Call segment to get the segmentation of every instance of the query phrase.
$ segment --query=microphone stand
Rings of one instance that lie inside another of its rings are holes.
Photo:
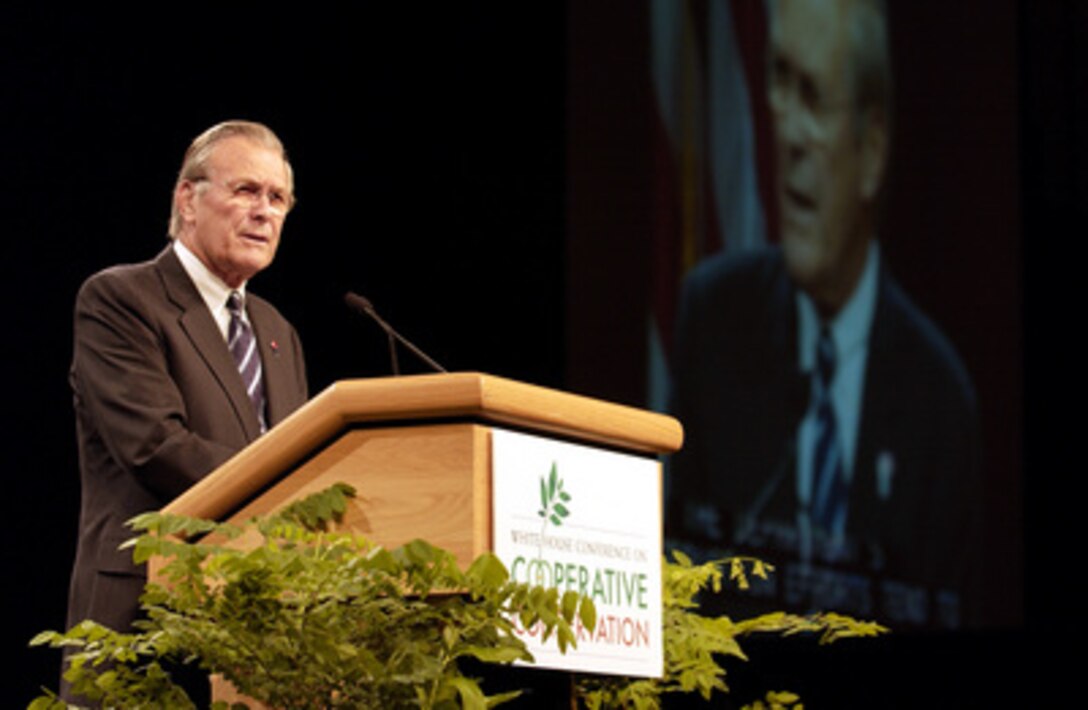
[[[401,335],[379,316],[369,299],[349,291],[344,298],[346,303],[349,307],[370,317],[386,332],[388,337],[394,375],[400,375],[396,354],[396,343],[399,342],[436,371],[444,373],[449,372]]]

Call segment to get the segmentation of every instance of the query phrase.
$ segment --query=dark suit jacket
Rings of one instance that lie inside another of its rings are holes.
[[[701,264],[686,280],[678,322],[674,364],[673,410],[686,428],[685,447],[671,462],[670,528],[683,534],[702,535],[698,522],[685,518],[695,503],[711,503],[720,513],[720,544],[733,545],[735,531],[746,515],[756,513],[759,520],[794,527],[797,513],[794,436],[809,400],[809,378],[798,372],[796,294],[777,248],[755,253],[715,257]],[[952,346],[882,269],[878,278],[878,299],[870,337],[860,424],[849,503],[847,536],[858,545],[853,567],[876,579],[913,584],[935,594],[948,590],[964,597],[973,596],[979,554],[980,496],[977,413],[973,385]],[[883,611],[876,601],[872,614]]]
[[[123,631],[137,614],[137,599],[145,579],[145,571],[133,565],[130,552],[117,549],[132,533],[123,523],[138,513],[159,509],[259,436],[259,423],[234,362],[214,319],[171,247],[150,262],[111,268],[92,276],[80,289],[75,305],[74,352],[70,375],[76,416],[82,489],[78,547],[70,588],[69,625],[90,618]],[[246,309],[260,347],[270,427],[306,401],[307,389],[301,345],[294,329],[269,303],[249,293]]]

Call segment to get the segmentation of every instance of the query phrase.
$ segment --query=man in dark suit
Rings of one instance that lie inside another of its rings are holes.
[[[673,408],[685,427],[686,445],[671,463],[670,527],[673,533],[711,545],[746,550],[777,564],[777,575],[755,591],[775,607],[840,610],[897,624],[944,627],[960,625],[969,612],[979,531],[977,414],[973,386],[953,347],[890,278],[875,238],[890,135],[890,78],[885,10],[880,0],[781,0],[773,22],[768,94],[775,128],[780,247],[747,254],[717,256],[699,265],[684,283],[673,364]]]
[[[197,138],[186,153],[173,195],[169,245],[153,261],[110,268],[93,276],[80,288],[75,307],[74,352],[70,375],[78,434],[82,492],[78,547],[71,582],[68,619],[70,625],[88,618],[122,631],[135,619],[146,575],[118,545],[132,534],[123,523],[140,512],[159,509],[306,401],[307,387],[301,344],[293,327],[268,303],[245,291],[247,281],[272,262],[293,196],[293,176],[281,142],[266,126],[234,120],[213,127]]]

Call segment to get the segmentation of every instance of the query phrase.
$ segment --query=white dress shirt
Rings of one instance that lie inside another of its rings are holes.
[[[869,340],[878,294],[877,284],[880,256],[875,239],[870,245],[863,271],[853,294],[836,316],[826,325],[830,331],[836,353],[836,368],[830,388],[833,411],[835,415],[844,475],[848,482],[852,479],[862,404]],[[818,429],[815,402],[811,401],[798,428],[796,491],[801,510],[806,511],[811,500],[815,474],[813,460]],[[816,385],[816,352],[821,329],[824,325],[810,297],[798,290],[796,300],[798,319],[798,362],[800,370],[811,378],[814,392]],[[831,531],[841,535],[845,530]]]
[[[210,311],[225,340],[227,341],[231,316],[227,308],[228,297],[232,291],[237,291],[245,300],[245,282],[235,289],[231,289],[179,240],[173,239],[173,247],[183,267],[193,282]],[[248,317],[243,310],[243,320],[248,323]]]

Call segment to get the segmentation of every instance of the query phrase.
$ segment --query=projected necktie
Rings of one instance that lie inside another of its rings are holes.
[[[262,369],[256,341],[250,326],[243,318],[243,301],[239,292],[231,292],[226,305],[231,316],[228,332],[228,346],[237,365],[248,395],[257,415],[262,433],[266,430],[264,411],[265,406],[262,376]]]
[[[827,328],[821,331],[817,352],[817,373],[816,394],[817,434],[813,466],[815,474],[812,502],[812,520],[815,525],[830,533],[843,532],[845,524],[847,493],[843,469],[841,443],[831,399],[831,386],[836,366],[835,345]]]

